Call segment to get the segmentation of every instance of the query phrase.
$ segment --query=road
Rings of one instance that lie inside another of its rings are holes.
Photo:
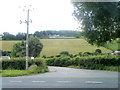
[[[5,88],[118,88],[118,72],[105,71],[93,70],[77,69],[68,68],[62,67],[57,67],[49,66],[49,68],[51,72],[49,72],[42,74],[35,75],[29,76],[10,77],[3,77],[2,80],[2,87]]]

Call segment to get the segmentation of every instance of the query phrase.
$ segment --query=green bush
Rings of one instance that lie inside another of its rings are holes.
[[[69,55],[69,52],[68,51],[64,51],[59,54],[61,55]]]
[[[101,54],[102,52],[102,50],[100,49],[96,49],[95,52],[97,54]]]
[[[36,71],[38,67],[38,66],[34,64],[35,65],[31,65],[28,69],[28,71],[27,69],[28,73],[36,73]]]
[[[83,56],[88,56],[92,54],[89,52],[85,52],[84,51]]]

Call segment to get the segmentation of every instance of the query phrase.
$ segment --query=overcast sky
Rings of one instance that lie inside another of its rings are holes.
[[[76,30],[78,27],[78,23],[75,21],[73,15],[72,17],[73,7],[70,1],[70,0],[1,0],[0,3],[0,15],[1,13],[0,22],[0,34],[2,34],[4,32],[8,32],[12,34],[15,34],[19,32],[26,32],[26,23],[20,24],[20,20],[25,21],[27,17],[27,12],[26,12],[22,10],[26,7],[23,6],[27,6],[31,5],[34,10],[31,10],[30,13],[30,19],[32,19],[32,23],[30,25],[29,33],[34,33],[35,31],[48,30]]]

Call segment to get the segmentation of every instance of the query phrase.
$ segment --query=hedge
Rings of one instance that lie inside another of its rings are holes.
[[[25,66],[26,62],[25,58],[11,58],[10,60],[6,59],[2,59],[0,62],[1,65],[2,63],[2,68],[3,70],[8,69],[12,69],[21,70],[25,70]],[[42,68],[47,68],[47,66],[45,60],[41,58],[36,58],[33,60],[29,59],[28,62],[28,64],[30,67],[33,63],[34,64]]]
[[[83,57],[77,56],[73,58],[70,58],[70,56],[68,56],[62,55],[64,56],[50,58],[46,58],[47,64],[47,65],[54,66],[62,66],[60,67],[67,66],[73,66],[71,65],[76,66],[78,66],[83,67],[87,69],[103,69],[104,66],[119,66],[120,64],[120,57],[118,56],[91,56]]]
[[[76,66],[83,67],[87,69],[105,69],[102,67],[109,66],[119,66],[120,64],[120,57],[118,56],[103,56],[105,55],[99,56],[92,56],[80,57],[82,56],[71,57],[66,55],[62,55],[58,57],[44,58],[36,58],[33,60],[29,59],[28,61],[30,62],[28,63],[30,67],[33,63],[34,64],[42,68],[47,68],[47,66],[48,65],[51,66],[59,66],[63,67],[70,66]],[[2,64],[2,68],[3,70],[7,69],[11,69],[24,70],[25,68],[25,58],[13,58],[9,60],[8,59],[4,59],[0,61],[0,64]],[[47,64],[46,66],[46,62]]]

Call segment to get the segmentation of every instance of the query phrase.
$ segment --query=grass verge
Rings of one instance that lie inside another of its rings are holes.
[[[49,67],[39,67],[36,65],[32,65],[26,70],[11,70],[13,69],[9,70],[0,70],[0,76],[5,77],[14,77],[19,76],[30,75],[44,73],[49,71],[48,68]]]
[[[47,72],[49,71],[37,72],[32,72],[32,73],[27,70],[3,70],[0,72],[0,76],[5,77],[15,77],[20,76],[31,75],[38,74],[46,72]]]
[[[118,66],[105,66],[100,69],[93,69],[95,70],[99,70],[112,71],[120,71]],[[68,66],[69,68],[82,69],[87,69],[85,67],[75,66]]]

